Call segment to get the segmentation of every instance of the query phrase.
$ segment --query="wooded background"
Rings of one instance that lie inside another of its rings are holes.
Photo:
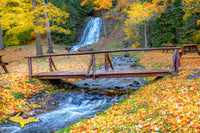
[[[200,33],[199,29],[200,19],[199,11],[200,5],[200,0],[0,0],[0,45],[2,50],[7,46],[29,44],[32,40],[36,40],[37,55],[42,55],[41,41],[41,37],[46,38],[48,46],[48,53],[53,53],[52,41],[53,43],[61,45],[69,45],[75,41],[83,28],[86,18],[100,16],[104,19],[103,24],[104,34],[107,38],[107,23],[106,19],[111,18],[115,21],[120,23],[120,25],[116,25],[116,28],[123,28],[127,36],[126,40],[133,40],[133,45],[140,45],[146,47],[159,47],[168,44],[184,44],[193,43],[197,44],[200,43]],[[115,15],[120,13],[122,15]]]

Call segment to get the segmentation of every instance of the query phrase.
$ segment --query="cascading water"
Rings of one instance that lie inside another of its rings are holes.
[[[92,44],[97,42],[99,40],[101,27],[102,23],[102,19],[99,17],[95,17],[97,18],[91,18],[88,22],[85,28],[81,39],[80,42],[77,43],[77,45],[73,46],[74,47],[70,50],[72,51],[76,51],[81,47],[88,46],[92,45]]]
[[[71,91],[67,92],[60,92],[55,94],[52,98],[46,105],[56,102],[54,106],[55,109],[49,112],[43,113],[36,116],[36,118],[40,120],[40,122],[35,123],[31,123],[27,125],[22,129],[19,124],[15,123],[11,123],[8,125],[0,125],[0,133],[53,133],[53,132],[64,128],[74,123],[79,121],[85,117],[91,117],[95,115],[97,113],[102,111],[106,109],[120,97],[118,96],[106,96],[106,93],[102,92],[96,92],[92,91],[88,92],[80,91]],[[45,99],[46,95],[44,93],[43,95],[39,95],[40,99]],[[38,110],[36,110],[33,112],[35,115]],[[38,97],[34,97],[33,99],[37,98]]]

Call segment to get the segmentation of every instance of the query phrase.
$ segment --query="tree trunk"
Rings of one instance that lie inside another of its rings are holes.
[[[52,41],[51,32],[50,30],[46,30],[47,39],[47,43],[48,47],[47,53],[53,53],[54,52],[53,49]],[[49,13],[45,12],[44,17],[45,20],[48,19],[48,14]],[[50,27],[50,22],[48,21],[49,22],[45,22],[45,27]],[[46,9],[46,5],[45,0],[42,0],[44,6]]]
[[[0,27],[0,48],[2,51],[5,47],[5,44],[3,40],[2,29],[1,28],[1,24]]]
[[[43,55],[42,47],[41,42],[41,34],[39,33],[37,33],[36,38],[36,55]]]
[[[147,31],[146,21],[145,23],[144,21],[144,30],[145,42],[145,48],[149,47],[148,46]]]
[[[103,25],[104,36],[107,37],[107,26],[106,19],[104,19],[106,20],[102,19]],[[104,10],[102,8],[102,16],[104,16]]]
[[[43,52],[41,42],[41,34],[39,33],[35,33],[37,34],[36,37],[36,55],[43,55]],[[38,21],[38,17],[40,17],[35,15],[36,22],[36,26],[39,26],[40,24]],[[35,10],[36,2],[35,0],[32,0],[33,9]]]

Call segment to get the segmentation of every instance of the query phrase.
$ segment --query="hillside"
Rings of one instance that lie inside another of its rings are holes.
[[[117,46],[121,46],[122,45],[122,41],[123,41],[125,37],[125,33],[124,32],[121,28],[118,28],[111,33],[110,34],[108,37],[101,37],[99,41],[97,43],[93,44],[94,49],[99,50],[105,50],[106,47],[110,47],[108,46],[115,43],[117,43]]]

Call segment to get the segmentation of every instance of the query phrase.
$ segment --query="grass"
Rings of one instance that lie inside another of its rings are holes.
[[[117,50],[122,48],[121,45],[121,43],[119,42],[114,42],[116,43],[112,43],[106,46],[105,50]]]

